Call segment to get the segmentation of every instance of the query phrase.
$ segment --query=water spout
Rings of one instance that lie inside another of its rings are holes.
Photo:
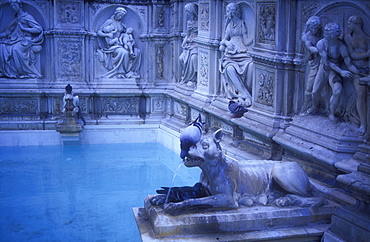
[[[169,187],[167,195],[166,194],[165,204],[169,203],[168,202],[169,195],[171,191],[172,186],[173,188],[173,183],[176,176],[180,168],[184,163],[184,159],[178,166],[174,173],[172,180]]]

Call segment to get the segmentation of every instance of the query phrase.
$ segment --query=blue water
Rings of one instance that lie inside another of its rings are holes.
[[[169,186],[173,178],[174,173],[181,162],[179,155],[157,143],[147,144],[116,144],[65,146],[0,147],[0,241],[141,241],[138,229],[132,211],[132,207],[143,207],[143,199],[150,194],[155,194],[155,190],[163,186]],[[181,166],[173,182],[174,186],[194,185],[198,181],[200,172],[199,168],[188,168]]]

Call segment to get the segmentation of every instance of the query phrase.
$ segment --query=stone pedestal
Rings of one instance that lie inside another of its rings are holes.
[[[79,136],[80,132],[83,130],[83,125],[77,121],[72,113],[72,111],[67,111],[65,116],[62,121],[62,122],[56,125],[56,131],[60,133],[64,145],[70,145],[79,144]]]
[[[161,208],[150,205],[148,196],[145,200],[145,208],[134,208],[133,210],[143,241],[148,241],[158,239],[181,239],[185,240],[198,239],[214,241],[218,239],[222,240],[243,241],[274,240],[283,239],[304,240],[302,239],[319,240],[330,223],[330,218],[336,207],[334,204],[316,208],[279,208],[271,206],[266,206],[244,207],[234,210],[223,211],[203,212],[173,216],[165,214]]]
[[[325,232],[322,242],[336,242],[353,241],[364,242],[369,240],[370,236],[370,223],[369,208],[347,207],[342,207],[337,209],[333,216],[330,230]]]

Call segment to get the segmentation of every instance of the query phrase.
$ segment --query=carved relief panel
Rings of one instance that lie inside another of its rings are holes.
[[[134,114],[138,114],[139,112],[139,97],[102,97],[102,113],[107,115],[122,114],[120,115],[127,114],[131,115]]]
[[[358,53],[364,53],[370,50],[368,48],[360,47],[358,40],[364,41],[369,40],[370,26],[367,24],[370,19],[370,15],[364,10],[369,8],[370,5],[362,2],[344,3],[338,3],[325,5],[324,3],[317,4],[301,3],[298,7],[305,13],[301,17],[302,41],[299,42],[299,48],[305,55],[306,71],[305,86],[305,90],[301,90],[300,95],[304,96],[301,114],[306,115],[328,114],[327,117],[334,123],[343,122],[343,121],[351,123],[358,127],[361,134],[366,128],[366,124],[368,115],[366,110],[368,105],[365,95],[365,87],[359,84],[360,78],[370,74],[369,67],[370,57],[356,57]],[[324,68],[321,64],[326,55],[332,55],[330,62],[341,69],[342,73],[346,73],[351,72],[351,75],[335,75],[339,71],[334,71],[330,68]],[[320,37],[314,29],[315,21],[311,20],[316,17],[322,31]],[[318,49],[317,60],[313,59],[314,53],[310,52],[313,47]],[[335,46],[345,46],[346,55],[341,53]],[[334,38],[324,33],[333,33]],[[336,52],[340,58],[333,57]],[[330,46],[329,42],[338,44]],[[354,36],[363,36],[358,39]],[[355,49],[353,43],[358,46]],[[329,78],[324,75],[331,75]],[[314,42],[313,37],[317,37]],[[324,45],[329,45],[323,49]],[[320,85],[322,83],[327,85]],[[336,78],[335,82],[332,81]]]
[[[257,38],[257,42],[259,43],[271,45],[275,45],[276,35],[276,5],[274,4],[260,4],[258,5],[258,9]]]
[[[45,63],[44,38],[45,21],[39,8],[27,3],[19,2],[14,2],[10,4],[8,1],[1,1],[0,6],[0,78],[27,79],[42,78],[45,74],[46,67],[42,64]]]
[[[38,99],[36,98],[27,98],[29,97],[21,98],[15,98],[1,97],[0,100],[0,115],[11,115],[9,116],[18,115],[37,115],[38,113],[39,106],[38,105]]]
[[[209,75],[209,62],[208,53],[201,51],[199,51],[199,71],[199,75],[198,77],[199,81],[199,85],[202,86],[207,87],[209,83],[208,77]]]
[[[202,31],[209,31],[209,23],[210,19],[209,10],[209,3],[202,3],[200,4],[199,15],[199,20],[200,24],[199,24],[201,32]]]
[[[76,78],[82,78],[82,53],[83,45],[81,41],[72,41],[63,39],[58,41],[58,54],[59,58],[58,65],[59,72],[58,73],[58,77],[63,78],[69,78],[67,77]]]
[[[142,57],[143,44],[139,37],[143,30],[144,25],[141,17],[146,15],[145,10],[139,7],[134,8],[140,12],[136,12],[128,6],[118,5],[112,5],[97,11],[95,18],[93,28],[97,36],[94,44],[95,48],[94,59],[95,78],[112,79],[133,79],[141,77]]]
[[[165,111],[166,105],[165,106],[166,102],[165,97],[161,96],[159,97],[152,97],[151,102],[152,100],[152,107],[151,112],[156,113],[163,113]]]
[[[58,1],[57,4],[57,21],[56,25],[57,27],[61,27],[67,25],[68,25],[70,29],[73,25],[76,28],[80,28],[84,26],[82,25],[83,17],[82,11],[83,7],[82,2],[68,1]]]
[[[188,112],[188,106],[182,103],[174,102],[174,115],[175,117],[180,119],[181,120],[185,121],[187,120]]]
[[[255,88],[256,90],[255,101],[261,104],[272,106],[274,105],[274,94],[275,76],[273,72],[266,71],[266,70],[258,68],[256,68],[256,83]]]

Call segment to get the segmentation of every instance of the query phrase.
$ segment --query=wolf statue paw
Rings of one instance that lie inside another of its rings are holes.
[[[150,205],[157,206],[163,206],[165,204],[166,200],[166,195],[156,195],[152,197],[151,197],[149,201],[152,204]]]

